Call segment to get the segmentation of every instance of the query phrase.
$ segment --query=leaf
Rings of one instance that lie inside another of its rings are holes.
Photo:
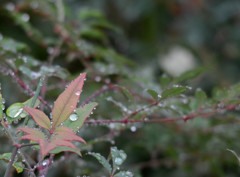
[[[180,83],[181,82],[192,79],[196,77],[203,72],[207,70],[207,68],[201,67],[200,68],[196,68],[185,72],[179,76],[175,78],[174,79],[172,82],[172,84]]]
[[[49,153],[54,154],[60,153],[61,152],[65,152],[63,151],[68,152],[73,152],[79,155],[80,156],[82,156],[81,152],[79,150],[73,149],[69,147],[63,146],[59,146],[57,147],[49,152]]]
[[[179,87],[175,87],[168,89],[166,89],[166,90],[162,92],[161,97],[162,100],[167,98],[176,96],[184,92],[187,88],[185,87],[177,86]]]
[[[73,113],[77,115],[76,120],[74,119],[71,120],[71,117],[67,119],[64,123],[64,127],[65,126],[73,130],[74,131],[78,131],[82,126],[84,122],[91,113],[93,110],[98,104],[95,102],[94,102],[84,105],[84,107],[76,109],[77,110]]]
[[[31,107],[31,103],[33,99],[33,97],[24,102],[22,103],[27,107]],[[37,99],[33,107],[34,108],[38,107],[40,105],[40,101],[41,100]]]
[[[21,139],[26,139],[34,141],[44,140],[46,139],[45,135],[40,131],[37,129],[25,127],[21,127],[21,128],[16,129],[19,130],[20,130],[28,134],[23,136],[22,135]]]
[[[43,112],[37,109],[28,107],[24,107],[23,109],[28,112],[37,124],[43,128],[47,129],[49,132],[51,129],[51,124],[50,120],[47,115]]]
[[[162,89],[165,89],[169,84],[171,80],[170,80],[169,76],[168,76],[165,74],[163,74],[159,79],[160,85]]]
[[[115,177],[133,177],[133,173],[129,171],[122,171],[118,172],[118,173],[113,176]]]
[[[118,86],[117,86],[122,92],[131,102],[134,106],[134,109],[136,109],[136,102],[134,96],[133,97],[132,93],[129,93],[131,92],[124,87]]]
[[[155,90],[149,89],[146,91],[154,98],[152,99],[158,100],[159,99],[159,95],[158,94]]]
[[[112,170],[111,166],[104,156],[100,155],[99,153],[89,152],[88,154],[96,158],[100,164],[102,164],[105,169],[107,170],[110,175],[112,171]]]
[[[206,102],[207,98],[207,96],[205,92],[201,90],[199,90],[195,92],[195,98],[196,98],[199,105],[201,106]]]
[[[7,120],[9,124],[16,120],[18,120],[22,118],[25,118],[27,114],[26,113],[23,109],[24,105],[23,103],[15,103],[13,104],[9,107],[8,108],[6,111],[7,116]]]
[[[228,149],[226,150],[230,151],[237,159],[240,166],[240,159],[236,152],[232,150]]]
[[[0,160],[4,160],[4,161],[8,162],[11,158],[12,153],[5,153],[1,155],[0,153]]]
[[[16,169],[17,173],[19,173],[23,172],[23,170],[24,166],[22,162],[14,162],[12,166]],[[1,155],[0,153],[0,160],[2,160],[6,162],[7,163],[10,161],[12,153],[5,153]]]
[[[8,107],[7,111],[6,112],[7,116],[7,120],[10,125],[13,121],[16,121],[20,119],[25,118],[27,116],[27,112],[22,108],[25,106],[30,106],[31,104],[31,100],[32,102],[33,97],[31,98],[26,101],[22,103],[15,103]],[[34,106],[35,107],[39,106],[40,102],[38,98]]]
[[[72,82],[60,96],[59,96],[54,104],[54,106],[52,112],[52,122],[53,120],[52,128],[53,130],[63,122],[67,119],[74,110],[75,109],[81,93],[86,73],[83,73]]]
[[[24,164],[21,162],[15,162],[12,166],[16,169],[17,173],[22,173],[24,168]]]
[[[111,155],[113,163],[113,171],[115,172],[116,169],[125,161],[127,157],[126,153],[122,150],[118,150],[117,147],[112,147],[111,150]]]
[[[54,132],[54,135],[52,139],[61,139],[67,141],[78,141],[82,142],[86,144],[85,140],[84,140],[80,137],[76,135],[74,131],[69,128],[65,127],[57,127]]]

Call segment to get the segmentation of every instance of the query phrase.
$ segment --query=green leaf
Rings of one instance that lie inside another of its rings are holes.
[[[22,103],[27,107],[31,107],[31,103],[33,99],[33,97],[24,102]],[[37,99],[33,107],[34,108],[38,107],[40,104],[41,103],[39,99]]]
[[[70,74],[69,73],[67,70],[61,67],[57,66],[41,66],[40,71],[41,75],[44,75],[57,77],[62,79],[66,79]]]
[[[163,74],[159,79],[160,85],[162,89],[165,89],[169,84],[171,80],[172,79],[168,78],[170,77],[165,74]]]
[[[43,112],[37,109],[29,107],[24,107],[23,109],[28,112],[37,124],[43,128],[47,129],[49,132],[51,128],[51,124],[50,120],[47,115]]]
[[[16,120],[23,118],[25,118],[27,114],[26,113],[23,109],[24,106],[26,106],[22,103],[15,103],[13,104],[9,107],[8,108],[6,112],[7,116],[7,119],[8,123],[11,123]]]
[[[86,38],[90,38],[94,39],[103,40],[105,39],[105,37],[104,33],[97,29],[86,29],[81,31],[81,36]]]
[[[167,98],[176,96],[184,92],[187,88],[186,87],[178,86],[179,87],[175,87],[168,89],[166,89],[166,90],[162,92],[161,97],[162,100]]]
[[[8,162],[11,158],[12,153],[3,153],[5,154],[0,154],[0,160],[3,160]]]
[[[81,128],[84,122],[91,113],[93,110],[98,104],[95,102],[94,102],[84,105],[84,107],[76,109],[76,110],[73,114],[72,113],[69,117],[64,123],[63,125],[67,127],[73,129],[71,130],[77,131]]]
[[[49,152],[49,153],[53,154],[57,154],[61,152],[73,152],[79,155],[79,156],[83,156],[82,155],[80,151],[66,146],[57,146],[57,147]]]
[[[113,176],[115,177],[133,177],[133,173],[129,171],[122,171],[118,172],[118,173]]]
[[[197,100],[199,105],[201,106],[206,102],[207,98],[207,96],[205,92],[201,90],[199,90],[195,92],[195,97]]]
[[[118,150],[117,147],[112,147],[111,150],[111,155],[113,163],[113,171],[115,172],[120,165],[122,165],[122,163],[126,160],[127,156],[125,152],[122,150]]]
[[[134,96],[133,96],[131,92],[130,94],[130,91],[124,87],[120,86],[117,86],[122,92],[131,102],[134,106],[135,110],[136,108],[136,102]]]
[[[67,119],[74,110],[75,109],[81,93],[86,73],[83,73],[73,81],[57,99],[54,104],[54,106],[52,112],[52,122],[53,120],[52,126],[53,130],[57,127],[63,122]]]
[[[111,174],[112,170],[111,166],[107,160],[105,160],[107,159],[98,153],[90,152],[88,154],[94,157],[98,160],[98,162],[102,164],[104,168],[108,171],[109,174]]]
[[[12,166],[16,169],[17,173],[22,173],[24,168],[24,164],[21,162],[15,162],[15,164],[14,162]]]
[[[20,51],[26,48],[27,46],[23,43],[19,42],[9,38],[4,37],[1,41],[0,39],[0,48],[5,51],[5,50],[8,51],[15,52]]]
[[[179,76],[175,78],[174,79],[172,82],[172,84],[180,83],[181,82],[192,79],[196,77],[203,72],[207,70],[207,68],[200,67],[200,68],[193,69],[185,72]]]
[[[24,166],[22,162],[14,162],[12,166],[16,169],[17,173],[19,173],[23,172]],[[10,161],[12,153],[3,153],[5,154],[0,154],[0,160],[2,160],[6,162],[7,163]]]
[[[146,91],[154,98],[152,99],[158,100],[159,99],[159,95],[158,94],[155,90],[149,89]]]

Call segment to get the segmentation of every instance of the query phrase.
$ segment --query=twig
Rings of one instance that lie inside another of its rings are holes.
[[[36,93],[32,90],[30,88],[27,84],[25,84],[17,74],[11,71],[10,71],[6,68],[0,64],[0,72],[2,72],[4,74],[10,74],[10,75],[12,78],[14,80],[25,90],[32,96],[36,95],[34,94]],[[38,96],[38,99],[50,110],[52,109],[50,105],[40,96]]]
[[[89,103],[91,101],[96,97],[104,93],[105,92],[109,91],[110,90],[119,90],[119,88],[111,84],[107,85],[109,86],[104,86],[100,89],[98,90],[87,98],[79,107],[83,107],[84,105]]]

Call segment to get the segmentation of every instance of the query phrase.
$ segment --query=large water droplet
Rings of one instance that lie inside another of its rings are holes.
[[[96,76],[95,79],[96,82],[100,82],[101,81],[101,77],[100,76]]]
[[[135,132],[137,128],[135,126],[131,126],[130,130],[133,132]]]
[[[117,157],[114,161],[116,163],[114,164],[121,165],[123,163],[123,159]]]
[[[5,7],[7,10],[12,11],[15,9],[15,5],[12,3],[7,3]]]
[[[79,96],[81,93],[81,91],[77,91],[76,90],[75,95]]]
[[[47,160],[44,160],[42,163],[43,166],[46,166],[48,162]]]
[[[30,18],[29,14],[25,13],[21,16],[21,17],[23,21],[28,22]]]
[[[71,121],[76,121],[78,119],[78,115],[76,114],[71,114],[69,118]]]

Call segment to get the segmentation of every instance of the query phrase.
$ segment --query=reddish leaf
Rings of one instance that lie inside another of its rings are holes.
[[[41,154],[43,159],[48,153],[49,152],[58,146],[55,145],[57,144],[46,142],[48,141],[40,140],[39,139],[39,144],[41,148]]]
[[[42,127],[50,131],[51,127],[50,119],[48,117],[45,113],[37,109],[32,108],[28,107],[24,107],[23,109],[29,113],[37,124]]]
[[[77,148],[70,142],[59,139],[54,139],[50,141],[48,142],[49,141],[40,140],[39,142],[39,146],[40,144],[42,157],[43,159],[50,151],[55,149],[56,148],[58,147],[56,146],[62,146],[71,148],[75,150],[77,150]]]
[[[25,135],[20,138],[22,139],[26,139],[34,141],[45,140],[46,138],[44,134],[40,131],[36,129],[32,128],[24,127],[19,128],[17,129],[20,130],[28,134],[29,135]]]
[[[59,96],[54,104],[53,111],[52,109],[53,124],[52,128],[53,130],[57,127],[69,117],[76,107],[78,101],[82,90],[82,88],[86,74],[87,73],[83,73],[72,82],[60,96]]]
[[[67,141],[78,141],[82,142],[86,144],[85,140],[80,137],[76,135],[74,131],[66,127],[57,127],[55,131],[54,132],[55,136],[52,138],[57,139],[61,139]]]

